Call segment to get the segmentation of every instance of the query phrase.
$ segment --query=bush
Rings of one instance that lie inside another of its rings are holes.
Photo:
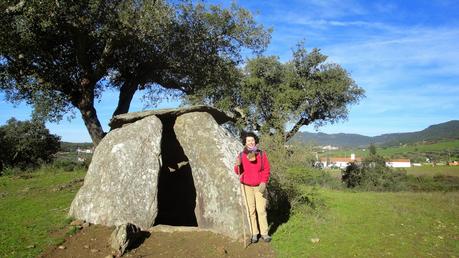
[[[327,188],[332,189],[342,189],[343,185],[341,181],[333,176],[329,173],[324,170],[310,167],[292,167],[287,170],[289,179],[294,182],[301,185],[318,186]]]
[[[61,169],[65,171],[70,172],[82,167],[82,165],[74,161],[64,160],[57,160],[53,163],[53,167],[59,169]]]
[[[279,225],[286,222],[292,212],[304,212],[314,210],[323,205],[316,188],[310,188],[306,189],[303,187],[305,182],[313,184],[321,184],[328,181],[329,178],[322,174],[313,175],[313,173],[320,170],[311,169],[314,162],[314,157],[307,146],[285,146],[282,138],[278,138],[275,136],[264,136],[261,140],[262,149],[266,151],[271,167],[271,176],[268,188],[268,220],[271,224],[269,233],[273,233]],[[292,169],[294,167],[299,169]]]
[[[366,191],[398,191],[409,190],[407,183],[407,176],[405,171],[395,170],[385,166],[385,161],[381,156],[375,155],[371,155],[363,161],[361,165],[352,162],[343,172],[342,180],[348,188],[353,188]]]
[[[60,137],[49,133],[43,122],[34,120],[30,121],[19,121],[13,118],[8,120],[6,125],[0,127],[0,156],[0,170],[6,167],[13,168],[17,168],[24,170],[37,167],[44,163],[48,163],[52,161],[55,153],[59,150]]]

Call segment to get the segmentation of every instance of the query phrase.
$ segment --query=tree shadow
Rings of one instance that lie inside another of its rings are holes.
[[[274,234],[277,230],[279,226],[285,223],[289,220],[291,212],[291,205],[289,200],[287,191],[285,191],[276,179],[272,178],[269,185],[268,198],[269,198],[267,210],[267,217],[269,225],[270,225],[269,230],[269,235]]]

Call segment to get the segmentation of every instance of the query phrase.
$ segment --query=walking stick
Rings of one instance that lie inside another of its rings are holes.
[[[240,179],[240,183],[241,191],[243,194],[244,204],[245,208],[247,221],[248,221],[251,234],[250,237],[253,235],[251,222],[250,215],[248,209],[248,205],[247,198],[244,185],[242,183]],[[244,240],[244,248],[246,248],[251,244],[251,240],[247,245],[247,240]],[[244,237],[246,236],[245,227],[245,223],[243,223],[243,231]],[[242,162],[239,166],[239,172],[242,171]],[[240,176],[241,177],[245,176],[244,175],[243,172]],[[244,207],[241,207],[242,210]],[[243,220],[243,217],[242,218]]]

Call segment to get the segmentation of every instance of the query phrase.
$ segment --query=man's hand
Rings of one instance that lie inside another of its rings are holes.
[[[258,188],[261,194],[262,193],[263,194],[266,190],[266,183],[262,182],[258,187]]]

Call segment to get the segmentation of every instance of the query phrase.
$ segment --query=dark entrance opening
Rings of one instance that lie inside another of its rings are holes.
[[[163,125],[163,129],[161,146],[162,166],[160,170],[158,182],[158,214],[155,221],[155,225],[161,224],[175,226],[198,226],[195,214],[196,200],[196,191],[193,180],[191,167],[189,164],[188,159],[176,137],[173,127],[175,123],[176,116],[160,116]]]

